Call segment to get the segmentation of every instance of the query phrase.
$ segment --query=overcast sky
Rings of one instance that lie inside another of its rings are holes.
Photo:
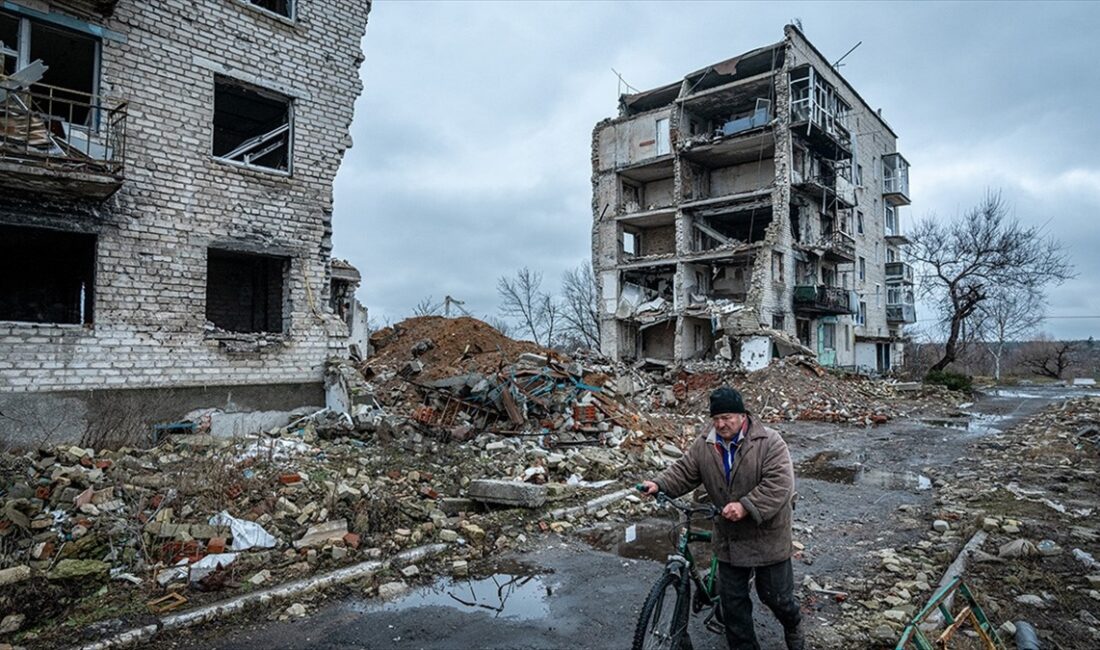
[[[355,263],[364,277],[359,296],[379,323],[400,321],[423,297],[453,295],[478,317],[497,313],[496,279],[523,266],[544,272],[544,285],[555,290],[564,271],[591,260],[591,133],[596,121],[616,114],[618,86],[612,67],[636,88],[647,89],[677,80],[689,72],[781,38],[783,25],[798,17],[808,37],[826,56],[836,59],[861,40],[841,71],[873,107],[879,107],[899,136],[898,149],[911,162],[911,206],[903,211],[903,227],[924,216],[951,217],[980,200],[988,188],[1000,189],[1022,222],[1043,224],[1066,244],[1080,276],[1051,292],[1051,317],[1043,327],[1057,337],[1081,338],[1100,334],[1100,171],[1100,75],[1097,68],[1100,4],[780,3],[594,2],[402,2],[375,0],[364,42],[364,91],[356,106],[352,149],[346,154],[336,182],[334,254]]]

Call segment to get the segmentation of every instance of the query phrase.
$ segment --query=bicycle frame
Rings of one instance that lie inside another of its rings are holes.
[[[702,530],[693,530],[692,525],[692,517],[699,509],[681,505],[671,498],[661,493],[658,497],[659,502],[666,503],[681,512],[681,519],[675,554],[670,555],[666,571],[674,571],[679,573],[682,586],[686,587],[689,579],[698,593],[703,595],[703,603],[691,598],[692,613],[699,613],[705,607],[713,607],[716,611],[719,603],[719,596],[717,588],[718,560],[717,554],[712,552],[708,569],[704,578],[695,570],[698,565],[690,548],[691,544],[697,542],[711,542],[713,532]],[[718,515],[712,505],[709,510],[711,517]]]

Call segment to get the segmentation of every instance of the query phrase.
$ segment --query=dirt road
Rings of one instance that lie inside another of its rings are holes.
[[[608,523],[569,539],[548,536],[532,543],[530,550],[501,558],[495,566],[475,567],[471,580],[444,579],[415,589],[406,596],[385,604],[350,594],[315,606],[307,618],[282,622],[265,619],[197,630],[155,643],[159,647],[266,648],[601,648],[628,647],[637,612],[667,553],[668,523],[657,518],[642,522]],[[796,584],[810,576],[816,584],[842,592],[881,572],[880,558],[871,551],[917,544],[928,531],[927,521],[911,513],[934,506],[939,478],[951,474],[951,465],[967,455],[975,440],[1012,426],[1039,409],[1072,393],[1066,389],[995,390],[961,409],[974,415],[943,420],[896,422],[868,429],[813,423],[789,423],[780,427],[792,450],[799,477],[795,538],[804,548],[795,561]],[[842,605],[829,594],[800,589],[815,647],[828,648],[850,638],[840,622]],[[758,630],[764,648],[781,647],[776,623],[757,605]],[[695,648],[723,648],[726,644],[693,621]],[[629,544],[622,541],[624,527],[638,523],[638,540]]]

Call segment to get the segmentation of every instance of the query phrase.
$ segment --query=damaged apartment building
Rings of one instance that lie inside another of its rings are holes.
[[[599,122],[593,133],[593,259],[600,291],[601,351],[610,357],[665,363],[722,357],[749,369],[760,368],[776,356],[809,349],[822,364],[884,373],[902,363],[903,326],[915,322],[912,268],[906,261],[901,209],[909,204],[908,162],[896,149],[896,134],[796,27],[787,26],[780,42],[707,67],[666,86],[621,96],[619,117]]]
[[[274,412],[324,405],[322,373],[327,356],[347,355],[352,327],[365,318],[353,295],[360,276],[349,264],[331,261],[332,184],[350,137],[354,101],[362,89],[359,72],[370,0],[0,0],[0,421],[5,432],[0,442],[33,443],[48,435],[76,439],[96,417],[121,409],[137,410],[149,418],[170,420],[196,408],[216,407],[226,412]]]

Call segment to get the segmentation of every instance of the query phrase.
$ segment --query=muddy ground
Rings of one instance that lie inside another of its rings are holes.
[[[780,427],[790,445],[799,478],[794,538],[804,547],[795,560],[796,579],[814,647],[892,647],[900,625],[883,625],[882,611],[891,608],[912,612],[928,598],[944,570],[977,526],[972,512],[954,503],[957,484],[975,480],[974,466],[995,467],[1004,443],[989,444],[1014,433],[1032,415],[1079,392],[1056,388],[990,391],[953,418],[901,421],[869,428],[817,423],[788,423]],[[158,639],[148,647],[271,648],[600,648],[629,646],[637,612],[669,549],[669,523],[656,511],[649,518],[618,522],[608,521],[565,538],[548,536],[532,540],[528,548],[473,567],[471,579],[425,578],[407,595],[385,604],[348,588],[327,600],[308,603],[308,617],[278,622],[279,610]],[[1011,598],[1027,581],[1001,562],[973,569],[979,596],[987,598],[995,625],[1024,614]],[[1058,619],[1077,620],[1081,615],[1071,608],[1065,612],[1055,594],[1039,619],[1050,648],[1096,647],[1084,631],[1052,631]],[[1034,503],[994,499],[979,490],[983,512],[1007,519],[1019,512],[1034,511]],[[781,647],[778,625],[757,603],[758,632],[764,648]],[[723,640],[703,629],[697,616],[691,632],[696,648],[725,648]],[[930,531],[933,517],[949,520],[952,529],[943,534]],[[897,583],[910,586],[908,603],[897,606]],[[628,525],[635,525],[638,540],[627,544],[622,536]],[[846,593],[841,599],[816,587]],[[1040,506],[1038,516],[1059,513]],[[1041,573],[1041,567],[1025,566],[1022,570]],[[993,579],[994,575],[1009,575],[1007,582]],[[985,550],[996,555],[995,544]]]

